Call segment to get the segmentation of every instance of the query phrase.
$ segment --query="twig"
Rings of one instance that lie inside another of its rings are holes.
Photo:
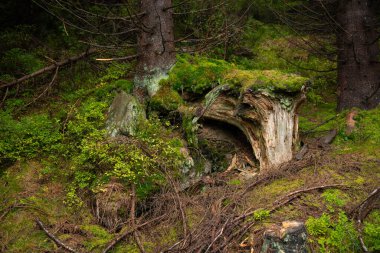
[[[62,242],[56,237],[51,233],[50,233],[41,221],[38,218],[35,220],[38,225],[46,234],[50,239],[54,241],[54,242],[57,246],[61,247],[67,251],[73,253],[77,253],[77,251],[76,251],[70,247],[66,245]]]
[[[227,220],[216,237],[214,239],[209,245],[205,252],[206,253],[208,252],[213,245],[223,233],[225,229],[227,224],[228,224],[229,220],[228,218]]]

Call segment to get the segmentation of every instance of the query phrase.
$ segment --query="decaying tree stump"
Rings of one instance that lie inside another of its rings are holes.
[[[296,85],[291,86],[283,84],[276,86],[273,83],[281,79],[272,77],[273,72],[262,72],[266,79],[264,84],[260,75],[249,73],[242,78],[237,78],[234,75],[234,84],[218,86],[206,95],[206,99],[201,114],[206,119],[210,119],[219,121],[236,126],[244,133],[251,145],[255,156],[259,162],[261,172],[264,172],[292,159],[293,153],[298,148],[298,121],[297,110],[299,106],[305,98],[305,86],[307,80],[298,76],[290,75]],[[238,84],[240,95],[236,95],[236,84]],[[282,78],[287,78],[289,75],[283,73]]]

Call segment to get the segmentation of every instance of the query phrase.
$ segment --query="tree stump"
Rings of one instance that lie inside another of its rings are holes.
[[[260,171],[264,172],[274,168],[292,159],[293,153],[298,147],[298,121],[297,110],[302,102],[305,98],[305,86],[307,83],[307,79],[294,75],[284,74],[277,71],[238,71],[244,73],[236,73],[226,79],[230,84],[218,86],[207,94],[204,104],[201,109],[201,115],[206,119],[210,119],[219,121],[236,126],[243,132],[250,143],[256,159],[259,161]],[[281,82],[278,86],[275,82]]]

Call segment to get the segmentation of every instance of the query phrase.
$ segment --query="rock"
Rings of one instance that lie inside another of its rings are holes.
[[[329,133],[321,138],[319,141],[322,146],[325,145],[331,144],[335,138],[337,134],[337,130],[336,129],[332,129],[334,130],[329,131]]]
[[[264,242],[260,253],[307,253],[307,235],[305,226],[303,222],[293,221],[284,221],[281,226],[274,225],[269,229],[264,232]]]
[[[144,107],[139,103],[135,97],[122,91],[117,94],[112,103],[110,107],[108,112],[108,116],[106,124],[106,129],[111,138],[121,134],[124,135],[135,135],[139,123],[146,118],[145,111]]]
[[[308,145],[306,144],[303,146],[302,146],[301,150],[297,153],[295,157],[298,161],[303,159],[304,155],[308,152]]]

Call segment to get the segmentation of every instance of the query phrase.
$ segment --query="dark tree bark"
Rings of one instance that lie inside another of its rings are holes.
[[[139,58],[135,78],[135,83],[137,90],[147,92],[151,97],[159,89],[158,82],[167,75],[168,71],[175,64],[175,52],[173,28],[172,7],[172,0],[141,0],[141,12],[145,13],[141,20],[140,31],[138,38]]]
[[[380,78],[379,45],[376,39],[379,35],[376,30],[376,25],[375,16],[370,5],[371,0],[340,0],[337,12],[337,22],[339,26],[337,30],[338,60],[338,94],[339,92],[338,107],[339,111],[349,108],[356,107],[364,109],[370,109],[376,107],[380,101]]]

